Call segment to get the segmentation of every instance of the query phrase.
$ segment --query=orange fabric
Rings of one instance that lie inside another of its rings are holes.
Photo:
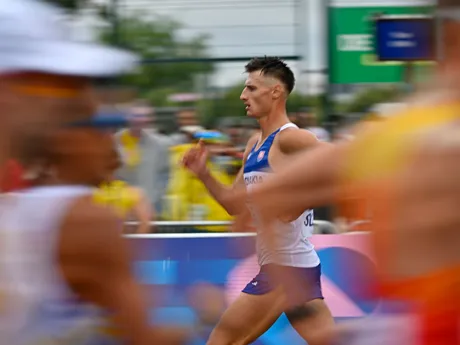
[[[345,183],[340,195],[336,210],[337,212],[337,216],[344,219],[349,224],[356,222],[362,221],[366,221],[366,223],[362,223],[354,226],[351,230],[356,231],[370,231],[370,226],[369,222],[371,221],[371,214],[369,204],[367,200],[363,196],[363,191],[361,191],[355,186],[351,186],[350,183]]]
[[[456,345],[460,343],[460,267],[455,267],[437,271],[425,276],[419,276],[412,279],[406,279],[402,281],[388,282],[383,282],[380,286],[380,295],[386,298],[409,300],[414,302],[415,311],[420,317],[422,328],[422,345]]]
[[[4,75],[3,78],[8,84],[13,89],[24,94],[42,97],[71,98],[80,96],[86,91],[87,85],[87,80],[84,78],[69,76],[58,75],[36,72],[28,72],[24,73],[16,73],[8,75]]]

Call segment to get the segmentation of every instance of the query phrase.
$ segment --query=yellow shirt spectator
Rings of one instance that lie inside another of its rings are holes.
[[[144,233],[149,232],[151,216],[151,209],[143,193],[140,189],[130,186],[123,181],[118,180],[115,180],[102,184],[94,194],[94,201],[99,204],[110,206],[120,217],[124,221],[128,219],[132,214],[140,223],[137,233]]]
[[[179,163],[183,155],[196,144],[183,144],[171,148],[171,161],[172,167],[171,176],[166,198],[167,202],[164,215],[165,219],[176,220],[224,221],[234,219],[214,199],[208,192],[203,183],[191,173],[185,169],[181,167]],[[208,162],[210,171],[219,182],[228,185],[232,185],[234,177],[230,176],[222,169],[212,162]],[[228,231],[228,226],[197,227],[198,229],[210,231]]]

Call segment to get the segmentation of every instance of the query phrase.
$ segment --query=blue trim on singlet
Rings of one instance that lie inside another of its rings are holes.
[[[259,148],[256,150],[259,141],[257,141],[251,150],[244,165],[243,173],[248,173],[256,171],[271,171],[271,169],[268,158],[271,147],[277,134],[280,132],[281,128],[279,128],[268,136]]]

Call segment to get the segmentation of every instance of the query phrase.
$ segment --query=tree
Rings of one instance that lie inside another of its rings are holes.
[[[367,89],[359,93],[354,97],[352,101],[345,105],[344,104],[343,110],[347,113],[356,113],[365,112],[369,110],[369,108],[375,104],[394,101],[398,97],[401,95],[401,90],[396,87],[390,86],[392,87],[379,87]]]
[[[182,26],[178,23],[168,18],[163,17],[149,18],[142,14],[135,14],[127,17],[119,18],[118,25],[119,29],[118,44],[137,53],[144,61],[161,58],[171,58],[190,57],[199,58],[207,56],[206,36],[201,35],[185,40],[178,39],[178,31]],[[138,87],[142,94],[151,93],[156,89],[171,90],[178,92],[191,92],[194,87],[194,78],[197,73],[212,73],[215,67],[209,62],[197,63],[184,63],[144,63],[135,74],[127,76],[122,80],[127,84]],[[101,38],[105,43],[113,43],[113,34],[112,29],[107,29],[102,33]]]
[[[56,5],[71,12],[73,12],[91,2],[91,0],[46,0],[46,2]]]

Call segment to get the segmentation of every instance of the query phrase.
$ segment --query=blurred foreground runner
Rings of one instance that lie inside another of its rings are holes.
[[[26,175],[32,180],[42,181],[43,186],[1,196],[0,205],[0,337],[2,344],[17,345],[52,344],[92,345],[125,343],[134,345],[161,344],[181,344],[184,337],[180,330],[170,331],[149,326],[148,303],[139,284],[135,280],[125,242],[120,235],[120,221],[108,208],[97,206],[92,201],[93,188],[107,176],[110,168],[109,160],[113,143],[109,134],[94,127],[92,116],[95,111],[95,93],[88,78],[112,75],[134,67],[136,59],[131,54],[100,46],[71,41],[68,28],[63,24],[64,13],[40,1],[28,0],[0,1],[0,103],[3,114],[0,118],[0,163],[12,155],[27,167]]]

